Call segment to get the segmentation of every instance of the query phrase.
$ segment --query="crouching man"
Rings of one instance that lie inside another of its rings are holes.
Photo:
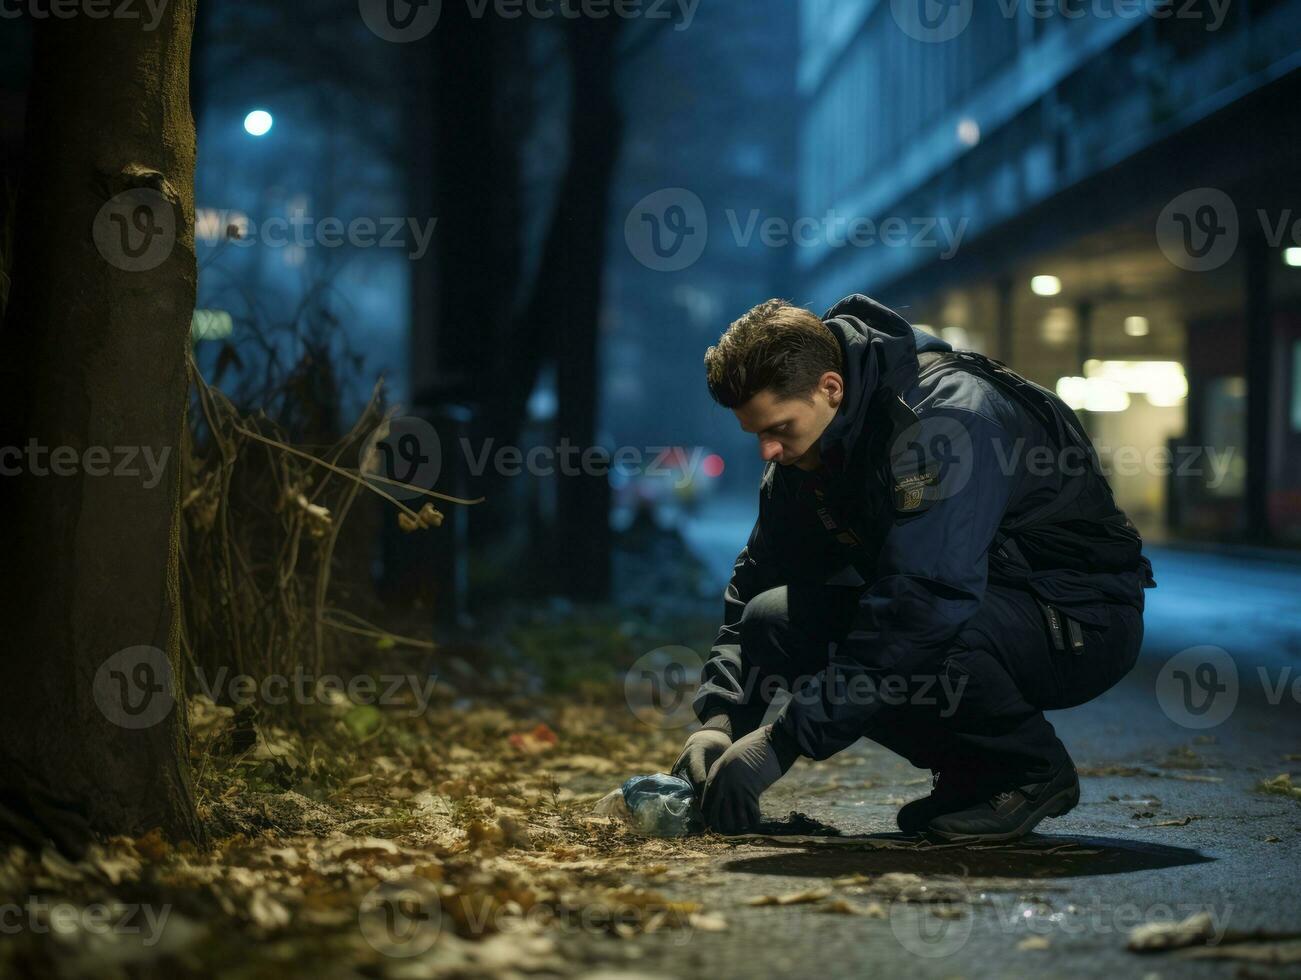
[[[1144,589],[1155,584],[1138,532],[1115,503],[1094,449],[1074,413],[1052,393],[980,354],[955,350],[864,295],[853,295],[823,316],[773,299],[738,319],[705,355],[709,391],[758,441],[764,461],[758,517],[726,588],[724,619],[692,706],[703,727],[689,737],[672,771],[694,783],[709,826],[722,833],[743,833],[759,822],[759,797],[801,756],[822,761],[866,736],[933,773],[933,792],[898,811],[899,829],[953,841],[1012,840],[1078,804],[1079,784],[1072,760],[1042,711],[1081,705],[1113,687],[1135,664],[1143,634]],[[762,724],[777,688],[792,692],[771,724]]]

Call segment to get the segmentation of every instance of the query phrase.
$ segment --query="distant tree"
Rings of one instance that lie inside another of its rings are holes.
[[[34,841],[50,837],[75,854],[93,833],[141,833],[158,826],[175,841],[203,836],[193,802],[179,656],[179,454],[188,387],[186,355],[197,281],[193,234],[195,137],[189,102],[189,60],[197,0],[171,0],[153,27],[144,19],[74,17],[36,20],[24,169],[14,230],[13,283],[0,334],[0,503],[5,549],[0,571],[0,619],[4,624],[0,674],[0,834]]]
[[[440,258],[445,310],[438,331],[469,336],[479,356],[466,365],[477,379],[484,407],[483,431],[502,444],[516,444],[527,421],[527,405],[545,362],[555,363],[557,395],[556,439],[583,449],[596,446],[600,389],[599,327],[605,276],[609,196],[623,139],[624,121],[618,90],[620,77],[661,33],[660,23],[635,33],[623,17],[580,17],[563,25],[568,85],[565,166],[555,189],[553,205],[529,290],[518,299],[514,316],[495,316],[496,330],[485,337],[473,310],[489,294],[495,267],[486,261],[497,227],[479,220],[479,247],[466,247],[465,235],[445,239]],[[563,552],[553,585],[564,594],[581,599],[602,599],[608,593],[610,564],[609,489],[607,478],[595,472],[560,479],[557,491],[557,521],[549,540],[537,543],[548,566]],[[474,228],[466,212],[495,198],[490,186],[473,187],[474,155],[483,155],[482,142],[462,143],[443,138],[440,183],[449,212],[461,203],[462,220],[443,227]],[[508,174],[500,159],[516,161],[521,147],[497,142],[494,163]],[[445,109],[457,126],[468,110],[463,102]],[[482,490],[490,500],[505,496],[498,485]],[[519,262],[499,263],[513,274]]]

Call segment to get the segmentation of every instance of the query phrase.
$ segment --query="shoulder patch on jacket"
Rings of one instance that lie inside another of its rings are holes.
[[[896,426],[889,453],[887,479],[891,488],[892,505],[898,515],[911,515],[924,511],[936,502],[955,495],[961,491],[971,477],[973,458],[971,437],[959,413],[940,412],[919,416],[901,403],[900,420],[907,422],[904,412],[912,418],[911,424]]]
[[[906,476],[894,473],[893,504],[895,510],[900,513],[915,513],[927,509],[935,498],[935,488],[939,486],[938,464],[933,464],[922,472]]]

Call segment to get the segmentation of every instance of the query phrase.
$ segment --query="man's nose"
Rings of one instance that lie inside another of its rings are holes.
[[[763,461],[767,462],[781,455],[782,449],[780,442],[773,440],[761,441],[760,444],[761,457]]]

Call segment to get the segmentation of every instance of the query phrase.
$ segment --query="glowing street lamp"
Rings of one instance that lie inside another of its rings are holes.
[[[267,110],[258,109],[249,112],[244,121],[244,127],[247,133],[255,137],[261,137],[269,133],[275,123],[271,114]]]
[[[1060,277],[1049,275],[1041,275],[1031,278],[1031,289],[1037,296],[1051,297],[1059,295],[1062,291],[1062,283]]]

